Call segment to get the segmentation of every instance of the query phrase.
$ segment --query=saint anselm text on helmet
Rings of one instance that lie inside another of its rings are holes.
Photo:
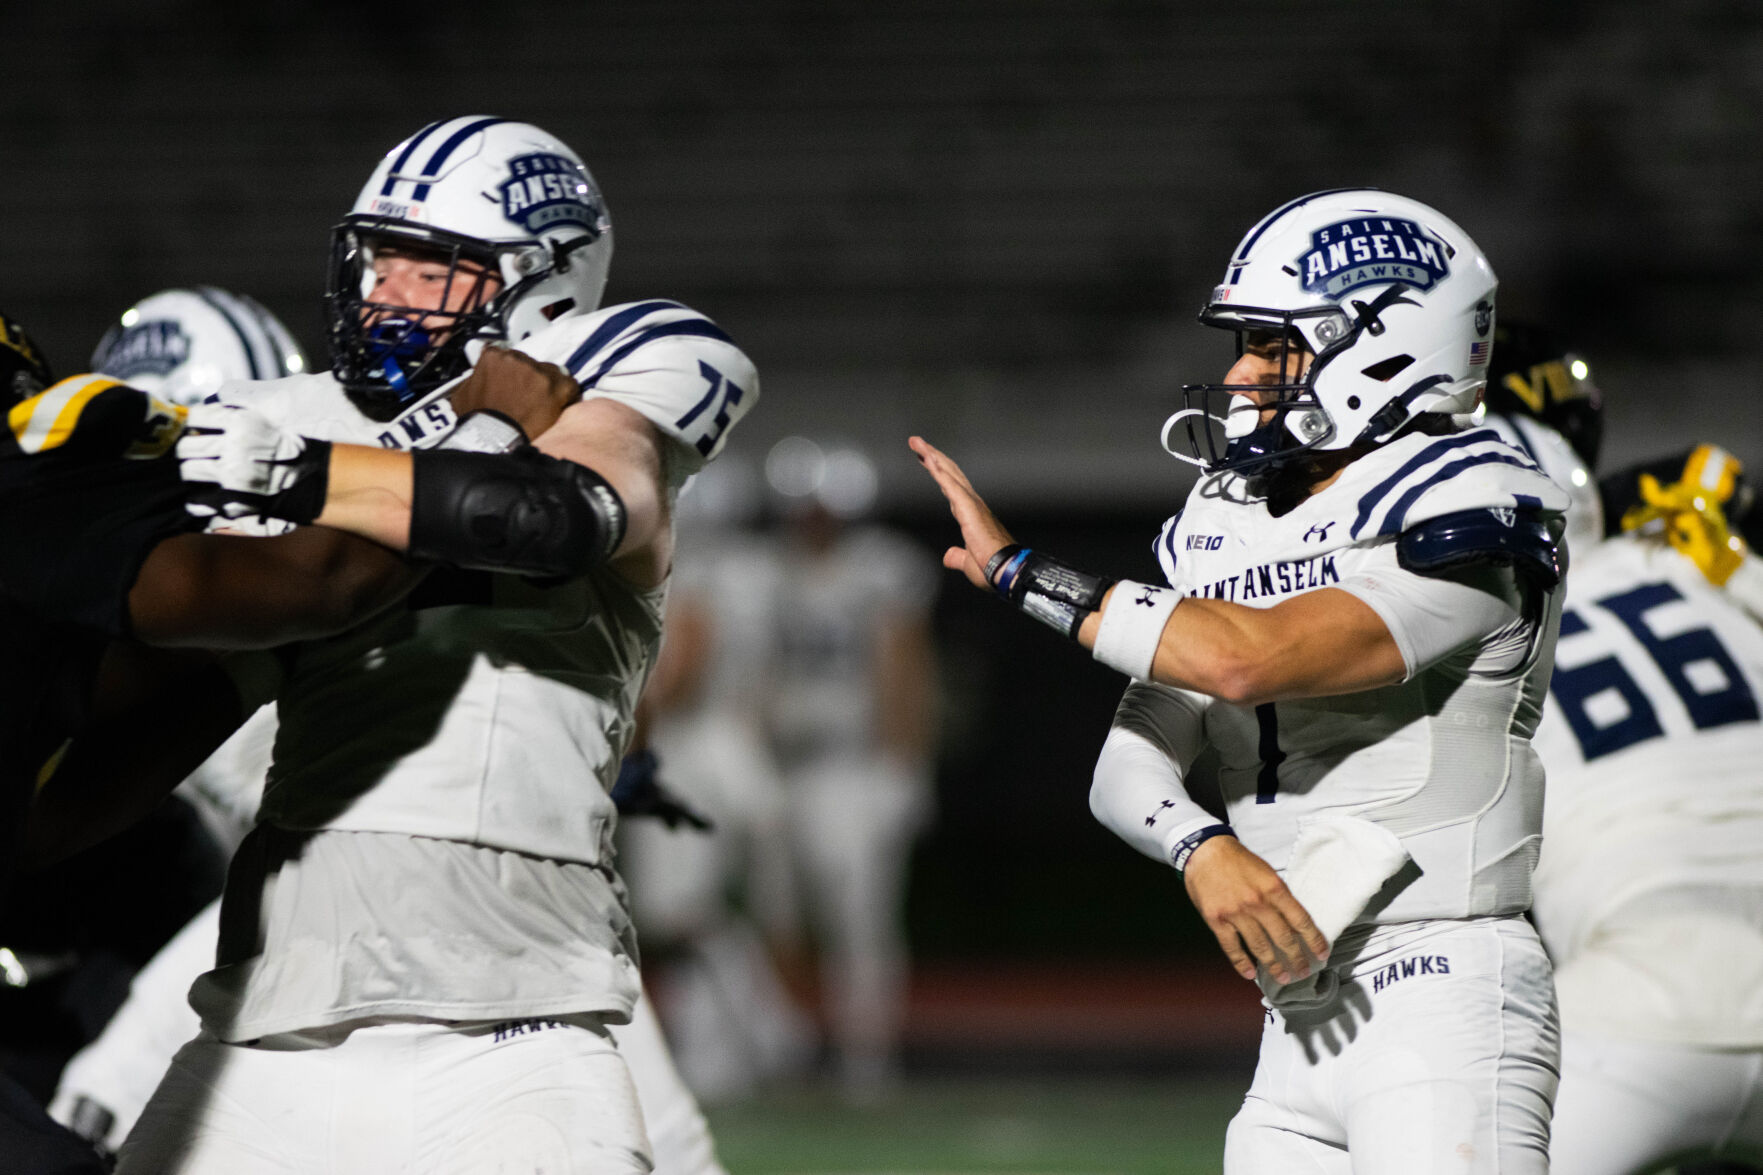
[[[1379,217],[1336,222],[1311,233],[1312,248],[1297,259],[1302,272],[1300,280],[1304,289],[1337,298],[1353,288],[1377,283],[1402,282],[1425,290],[1450,273],[1444,245],[1413,220]]]
[[[596,193],[579,164],[562,156],[549,153],[534,153],[513,158],[509,162],[511,177],[500,185],[504,216],[532,233],[566,223],[598,234],[601,212]]]

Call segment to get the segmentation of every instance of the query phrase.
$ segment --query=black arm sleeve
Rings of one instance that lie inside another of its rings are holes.
[[[430,450],[413,453],[414,500],[412,505],[409,555],[467,568],[549,577],[577,575],[609,559],[624,537],[627,511],[617,492],[595,472],[573,462],[554,458],[528,447],[506,455]]]

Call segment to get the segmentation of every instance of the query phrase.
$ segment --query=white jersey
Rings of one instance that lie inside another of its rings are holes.
[[[641,590],[604,566],[559,584],[440,568],[399,605],[344,635],[299,646],[278,699],[281,725],[255,833],[235,863],[218,969],[198,983],[192,1000],[222,1039],[237,1039],[380,1014],[476,1019],[591,1011],[622,1015],[636,996],[634,943],[610,844],[616,814],[609,796],[660,636],[665,589]],[[520,350],[572,372],[587,398],[612,398],[637,410],[670,440],[664,463],[672,489],[719,451],[728,430],[758,398],[751,363],[712,322],[676,303],[655,300],[563,320],[521,343]],[[455,417],[443,397],[420,402],[387,423],[367,418],[327,373],[244,386],[232,395],[273,420],[320,439],[402,448],[432,446],[449,432]],[[467,962],[506,957],[495,969]]]
[[[612,814],[609,792],[632,727],[634,707],[658,646],[664,591],[635,589],[608,568],[559,584],[539,584],[520,576],[440,571],[413,592],[409,602],[342,636],[302,645],[279,697],[282,725],[259,819],[290,830],[388,831],[458,840],[590,865],[602,862]],[[533,357],[562,365],[582,382],[584,398],[611,398],[635,408],[675,443],[667,466],[676,485],[708,459],[758,395],[752,364],[709,320],[673,302],[646,302],[564,320],[520,345]],[[321,439],[396,447],[432,445],[452,427],[452,409],[443,398],[410,409],[389,423],[365,417],[327,373],[252,385],[243,401],[275,421]]]
[[[783,575],[773,601],[776,641],[771,724],[781,759],[791,764],[826,755],[869,755],[877,750],[879,639],[890,619],[909,622],[922,619],[929,610],[939,581],[931,557],[902,535],[868,525],[844,531],[829,550],[819,554],[791,544],[783,553]]]
[[[1188,691],[1137,683],[1129,689],[1098,773],[1092,804],[1108,825],[1148,854],[1169,860],[1164,833],[1195,810],[1180,781],[1202,744],[1217,749],[1220,795],[1196,798],[1227,818],[1241,842],[1278,869],[1285,868],[1299,828],[1309,816],[1334,812],[1374,821],[1396,834],[1414,861],[1360,919],[1372,923],[1509,914],[1526,909],[1541,830],[1542,772],[1528,741],[1538,721],[1550,662],[1559,592],[1525,586],[1513,568],[1475,565],[1444,575],[1419,575],[1398,565],[1396,538],[1428,521],[1469,512],[1510,530],[1520,517],[1558,517],[1566,498],[1529,460],[1484,429],[1441,437],[1406,435],[1348,464],[1335,482],[1277,519],[1230,474],[1204,479],[1156,543],[1169,582],[1183,593],[1263,608],[1324,586],[1349,591],[1379,612],[1404,656],[1408,676],[1399,684],[1347,695],[1240,706]],[[1146,754],[1119,745],[1128,732],[1143,733],[1157,752]]]
[[[1549,774],[1544,851],[1536,876],[1538,924],[1559,970],[1564,1028],[1722,1048],[1763,1046],[1763,779],[1757,764],[1763,748],[1763,630],[1685,558],[1658,542],[1622,536],[1575,555],[1547,712],[1535,740]]]

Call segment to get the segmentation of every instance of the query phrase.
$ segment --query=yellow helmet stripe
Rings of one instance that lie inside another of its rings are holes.
[[[8,413],[8,422],[21,450],[27,453],[37,453],[60,446],[71,435],[86,404],[103,390],[120,385],[118,381],[103,376],[85,375],[63,380],[47,390],[14,406]]]
[[[1712,494],[1723,504],[1730,499],[1735,489],[1736,475],[1742,471],[1742,465],[1730,454],[1718,446],[1704,443],[1697,446],[1686,463],[1684,474],[1684,481]]]

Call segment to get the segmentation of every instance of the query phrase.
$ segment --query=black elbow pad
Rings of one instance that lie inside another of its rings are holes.
[[[554,458],[528,447],[504,455],[430,449],[413,453],[413,494],[409,548],[410,555],[466,568],[547,577],[572,577],[608,560],[623,539],[627,512],[617,492],[595,472],[573,462]]]

